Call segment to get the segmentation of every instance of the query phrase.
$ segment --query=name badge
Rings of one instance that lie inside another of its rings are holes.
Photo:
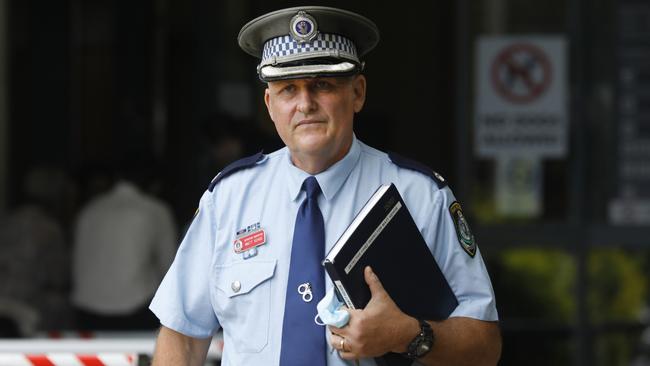
[[[257,254],[257,250],[256,248],[266,243],[266,235],[265,230],[261,228],[259,223],[251,225],[244,229],[238,231],[237,236],[233,243],[235,253],[244,253]]]

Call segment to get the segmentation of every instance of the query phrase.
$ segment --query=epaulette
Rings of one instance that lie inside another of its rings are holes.
[[[433,179],[436,183],[439,189],[441,189],[447,185],[446,180],[439,174],[427,166],[414,160],[407,158],[393,152],[388,152],[388,155],[391,161],[396,165],[400,167],[416,171],[426,175]]]
[[[217,183],[222,179],[240,170],[252,167],[259,161],[263,159],[265,154],[261,151],[251,156],[240,159],[228,165],[222,170],[218,173],[216,177],[212,180],[208,188],[208,191],[212,192]]]

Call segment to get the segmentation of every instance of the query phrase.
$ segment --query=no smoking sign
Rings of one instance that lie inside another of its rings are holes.
[[[491,78],[492,84],[497,93],[502,97],[513,103],[528,103],[534,101],[547,90],[552,79],[552,65],[544,51],[535,45],[528,43],[517,43],[504,48],[495,58],[491,68]]]
[[[520,156],[524,154],[530,156],[559,158],[565,156],[567,139],[567,107],[566,48],[564,38],[556,36],[510,36],[481,37],[477,43],[476,61],[475,110],[474,121],[475,151],[478,157]]]

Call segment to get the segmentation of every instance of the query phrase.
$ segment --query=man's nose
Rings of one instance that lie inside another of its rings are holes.
[[[317,106],[311,91],[307,90],[303,90],[298,94],[298,99],[297,110],[304,114],[309,114],[316,110]]]

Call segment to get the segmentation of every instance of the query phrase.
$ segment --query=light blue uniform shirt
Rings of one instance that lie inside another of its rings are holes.
[[[165,326],[188,336],[206,338],[223,327],[224,343],[221,365],[278,365],[280,355],[283,318],[293,232],[297,211],[306,194],[301,189],[302,182],[310,175],[291,164],[289,150],[285,147],[266,156],[250,168],[238,171],[222,179],[211,192],[207,190],[200,200],[199,210],[151,304],[151,309]],[[318,203],[324,217],[326,252],[330,249],[367,200],[381,184],[394,182],[460,304],[451,315],[493,321],[498,319],[492,287],[484,263],[478,250],[473,258],[461,247],[449,209],[455,198],[448,187],[440,189],[435,181],[422,173],[395,165],[386,154],[362,143],[355,138],[348,154],[329,169],[315,176],[322,190]],[[243,254],[235,252],[234,245],[238,231],[258,223],[265,233],[266,243],[258,247],[258,254],[245,260]],[[354,364],[340,359],[328,344],[328,366]],[[362,365],[375,365],[374,360],[362,360]],[[326,277],[327,290],[331,288],[332,282]]]

